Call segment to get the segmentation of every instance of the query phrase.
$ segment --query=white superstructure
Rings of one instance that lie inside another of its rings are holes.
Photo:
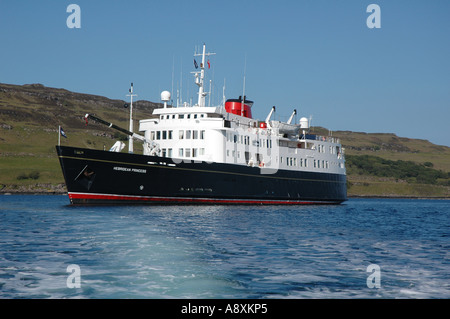
[[[157,155],[174,159],[174,163],[184,161],[196,161],[224,163],[259,167],[268,174],[279,169],[301,171],[320,172],[336,174],[345,174],[345,159],[339,139],[329,136],[321,136],[309,134],[309,120],[303,116],[297,124],[291,124],[296,110],[287,122],[273,121],[271,117],[275,111],[275,106],[271,110],[265,121],[259,121],[251,117],[251,107],[253,103],[245,98],[224,101],[224,105],[213,107],[205,107],[205,98],[207,94],[204,90],[205,57],[213,53],[206,53],[204,44],[199,71],[194,72],[195,81],[199,88],[198,93],[198,103],[194,106],[168,107],[167,103],[170,99],[170,92],[164,91],[161,96],[164,103],[164,108],[155,109],[152,118],[141,120],[139,124],[139,131],[143,132],[146,140],[153,143],[144,142],[144,155]]]

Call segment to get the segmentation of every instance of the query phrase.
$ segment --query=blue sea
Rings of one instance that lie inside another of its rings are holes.
[[[280,299],[319,298],[323,299],[376,298],[414,298],[425,299],[450,297],[450,200],[372,199],[352,199],[340,205],[320,206],[145,206],[79,207],[70,206],[67,196],[0,195],[0,298],[86,298],[90,299],[103,298],[208,299],[212,298],[249,299],[272,298]]]

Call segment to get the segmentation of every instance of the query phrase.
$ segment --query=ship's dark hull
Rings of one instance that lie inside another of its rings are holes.
[[[198,162],[182,162],[168,158],[102,151],[80,148],[57,146],[57,151],[67,187],[71,204],[292,204],[338,204],[346,200],[346,176],[338,174],[303,172],[296,172],[282,169],[271,172],[262,172],[260,168],[229,164]]]

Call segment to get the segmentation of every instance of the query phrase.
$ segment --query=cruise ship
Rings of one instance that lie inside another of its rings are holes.
[[[211,204],[267,205],[339,204],[347,200],[345,159],[344,150],[337,137],[310,134],[310,120],[304,116],[295,124],[296,110],[292,111],[290,118],[285,122],[274,120],[275,106],[268,108],[268,116],[263,120],[254,119],[252,115],[253,102],[245,96],[224,100],[219,106],[206,106],[206,93],[204,88],[206,58],[213,53],[207,53],[204,44],[201,52],[193,55],[201,58],[200,66],[195,62],[194,80],[198,88],[198,102],[194,105],[184,103],[177,107],[169,106],[171,95],[168,91],[161,92],[162,107],[154,109],[152,116],[139,121],[139,133],[134,133],[132,112],[133,96],[133,85],[130,89],[130,128],[125,129],[90,114],[85,114],[86,121],[92,120],[129,135],[128,152],[124,149],[126,145],[119,140],[109,151],[57,145],[56,147],[71,204],[75,205],[158,204]],[[142,143],[143,154],[134,154],[133,142]]]

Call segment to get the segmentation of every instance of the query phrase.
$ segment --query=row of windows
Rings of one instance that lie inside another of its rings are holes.
[[[304,167],[308,167],[308,160],[306,159],[300,158],[297,162],[297,158],[293,157],[286,157],[286,165],[289,166],[295,166]],[[283,163],[283,157],[281,157],[280,160],[281,163]]]
[[[238,135],[231,133],[227,133],[227,142],[233,142],[239,144],[250,145],[250,137],[243,135]],[[272,139],[259,139],[257,140],[253,140],[253,145],[258,147],[267,148],[272,148]],[[296,142],[289,141],[285,141],[281,140],[278,144],[282,147],[296,147],[301,148],[300,145]],[[335,154],[340,152],[338,146],[334,147],[329,145],[329,154]],[[317,149],[319,153],[325,153],[325,145],[319,144],[312,149]]]
[[[301,158],[291,157],[280,157],[280,164],[284,163],[289,167],[308,167],[312,164],[314,168],[322,168],[329,169],[330,165],[329,161],[323,160],[309,159],[311,160]],[[178,157],[185,158],[194,158],[205,155],[205,148],[178,148]],[[173,157],[173,148],[163,148],[161,156],[166,157]],[[256,154],[256,160],[257,164],[263,162],[262,155],[260,154]],[[241,158],[240,153],[233,150],[231,154],[234,157]],[[254,159],[250,157],[249,152],[246,152],[245,161],[248,162]],[[342,168],[343,168],[343,163],[333,163]],[[230,156],[230,150],[227,150],[227,156]]]
[[[310,166],[312,162],[313,168],[322,168],[329,169],[330,167],[330,162],[326,160],[315,160],[317,159],[312,160],[304,159],[302,158],[298,159],[294,157],[286,157],[286,166],[297,167],[308,167]],[[332,162],[331,164],[333,164],[339,166],[340,168],[344,168],[344,167],[343,163]],[[283,157],[281,157],[279,162],[283,163]]]
[[[171,114],[167,115],[160,115],[160,120],[163,120],[168,119],[166,120],[173,119],[194,119],[201,118],[205,118],[208,116],[205,114]]]
[[[205,148],[179,148],[178,151],[178,157],[191,157],[195,158],[196,157],[205,155]],[[162,149],[161,150],[161,156],[164,157],[173,157],[173,149],[171,148],[164,148]]]
[[[309,167],[311,164],[313,168],[321,168],[330,169],[330,162],[326,160],[320,160],[303,158],[289,157],[280,157],[280,164],[284,163],[289,167]],[[230,153],[230,150],[227,150],[226,155],[229,157],[237,157],[239,160],[241,157],[241,152],[233,150]],[[260,154],[256,154],[256,159],[258,163],[263,162],[262,155]],[[245,152],[246,154],[245,159],[247,163],[250,158],[249,152]],[[339,165],[339,167],[343,168],[343,165],[340,163],[331,163],[334,164]]]
[[[329,153],[332,154],[340,153],[339,146],[334,147],[330,145],[329,148]],[[325,153],[325,145],[319,144],[318,143],[317,148],[318,152],[321,153]]]
[[[233,142],[239,144],[250,145],[250,137],[248,136],[242,135],[238,135],[231,133],[227,133],[227,142]],[[259,139],[253,141],[253,145],[259,147],[272,148],[272,140],[268,139]]]
[[[180,140],[183,139],[204,139],[205,137],[205,131],[203,130],[179,130],[178,137]],[[173,130],[169,130],[165,131],[166,130],[162,131],[151,131],[150,136],[151,140],[164,140],[168,139],[170,140],[174,138]]]
[[[286,157],[286,164],[287,166],[310,167],[308,166],[312,161],[314,169],[315,168],[329,168],[329,162],[324,160],[316,160],[316,159],[308,161],[308,159],[304,159],[302,158],[298,159],[294,157]],[[281,156],[281,163],[283,163],[283,159]]]

